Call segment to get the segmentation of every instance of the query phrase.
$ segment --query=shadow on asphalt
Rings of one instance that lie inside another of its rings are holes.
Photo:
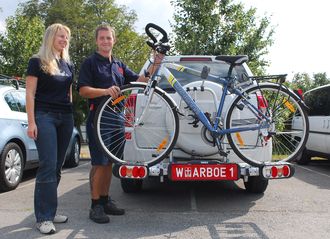
[[[118,204],[126,209],[126,214],[122,216],[111,216],[111,223],[106,225],[96,224],[87,219],[90,205],[88,175],[87,170],[85,175],[75,179],[82,184],[62,195],[59,199],[59,211],[69,216],[69,223],[57,225],[57,233],[51,237],[58,238],[125,238],[125,239],[158,237],[165,238],[181,238],[180,234],[186,238],[204,238],[202,235],[209,235],[213,239],[218,239],[234,235],[238,238],[268,238],[255,223],[240,219],[242,222],[228,222],[229,220],[242,217],[249,212],[250,208],[254,206],[256,201],[263,197],[263,195],[249,194],[234,182],[175,182],[167,181],[160,183],[155,180],[149,180],[144,183],[144,190],[134,194],[126,194],[121,191],[119,179],[114,178],[111,189]],[[6,227],[0,229],[0,239],[37,238],[41,236],[34,227],[35,220],[34,215],[29,215],[18,224]],[[199,237],[196,231],[203,233]]]
[[[313,160],[307,165],[300,165],[296,164],[295,166],[296,170],[294,177],[305,182],[309,184],[314,185],[321,189],[325,189],[330,190],[330,185],[329,180],[324,180],[320,180],[320,177],[326,177],[329,179],[330,175],[330,160]]]

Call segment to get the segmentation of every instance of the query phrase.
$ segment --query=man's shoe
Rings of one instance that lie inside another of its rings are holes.
[[[68,221],[68,217],[64,215],[60,215],[59,214],[55,215],[55,216],[53,220],[53,223],[66,223]]]
[[[110,220],[108,216],[105,214],[104,209],[102,205],[95,205],[94,208],[90,209],[89,218],[93,221],[97,223],[103,224],[104,223],[109,223]]]
[[[117,207],[114,201],[115,200],[112,200],[109,196],[109,198],[108,202],[104,205],[104,212],[109,215],[121,215],[125,214],[125,210]]]
[[[43,234],[54,234],[56,231],[55,227],[52,221],[42,221],[44,222],[37,223],[37,229]]]

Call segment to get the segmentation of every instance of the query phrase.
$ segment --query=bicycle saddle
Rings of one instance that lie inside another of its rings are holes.
[[[232,65],[240,65],[247,61],[248,61],[248,56],[246,55],[229,56],[227,56],[229,55],[219,55],[221,56],[216,56],[216,60],[224,61]]]

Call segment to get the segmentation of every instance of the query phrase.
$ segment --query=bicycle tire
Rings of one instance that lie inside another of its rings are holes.
[[[303,149],[307,141],[309,128],[309,123],[305,107],[302,103],[299,97],[286,88],[277,84],[267,83],[263,83],[258,86],[251,87],[245,91],[244,97],[238,96],[233,101],[228,111],[226,118],[226,128],[229,129],[235,127],[247,127],[263,123],[259,118],[250,111],[246,105],[242,108],[244,98],[256,106],[266,115],[271,117],[271,124],[269,128],[265,129],[232,133],[227,134],[228,141],[232,149],[242,160],[251,165],[256,166],[261,166],[268,162],[283,162],[293,160]]]
[[[175,104],[172,101],[162,90],[156,87],[149,106],[145,112],[144,119],[139,125],[134,124],[140,117],[145,107],[145,103],[148,97],[144,93],[147,84],[136,83],[121,86],[121,94],[117,99],[113,100],[110,96],[103,100],[97,110],[94,121],[95,126],[94,131],[99,146],[103,151],[115,163],[133,165],[142,165],[151,166],[156,164],[168,156],[177,141],[179,129],[179,119]]]

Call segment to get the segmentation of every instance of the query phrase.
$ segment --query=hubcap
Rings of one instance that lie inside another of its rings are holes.
[[[79,161],[79,146],[78,142],[75,143],[74,152],[74,158],[76,163],[80,162]]]
[[[9,151],[6,157],[5,164],[5,173],[7,181],[11,184],[15,184],[19,181],[20,173],[21,175],[22,166],[20,154],[14,149],[13,149]]]

